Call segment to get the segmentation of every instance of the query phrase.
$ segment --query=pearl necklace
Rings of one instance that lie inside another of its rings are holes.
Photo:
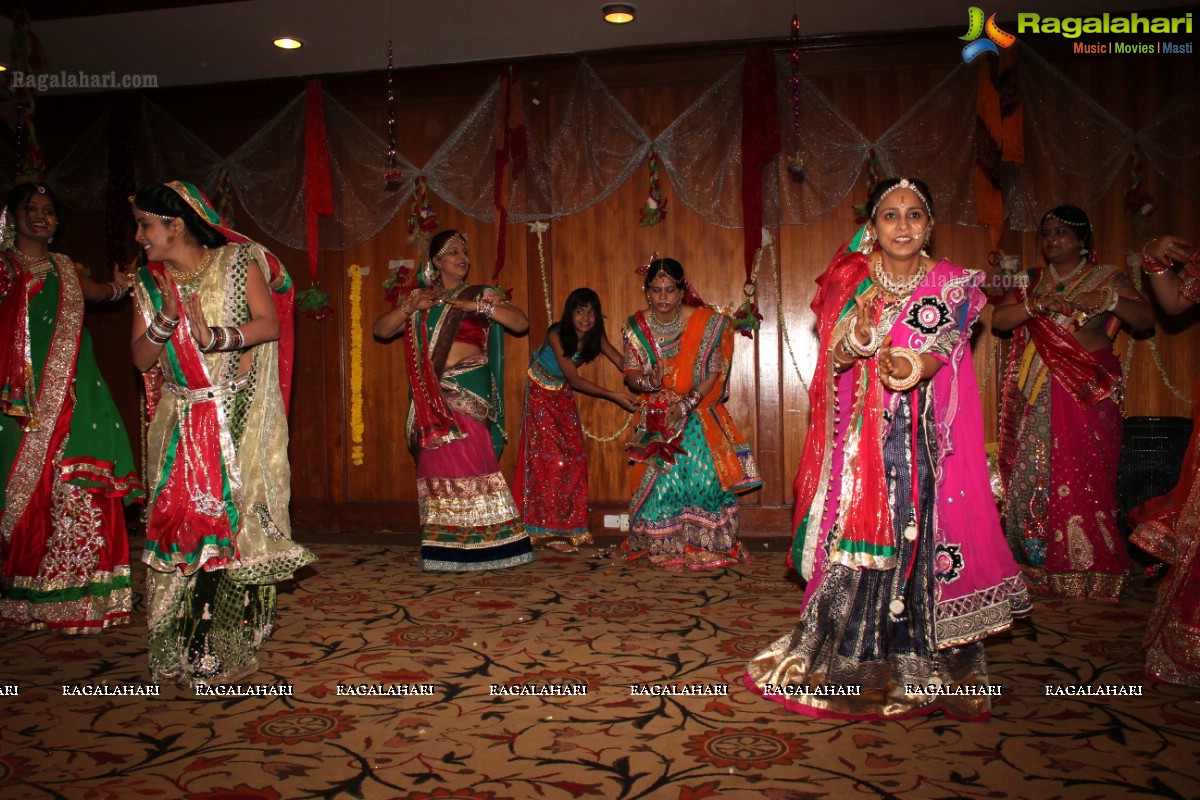
[[[894,297],[908,297],[919,286],[928,270],[928,262],[920,258],[918,271],[907,278],[898,279],[882,268],[882,256],[876,256],[871,268],[871,276],[884,292]]]
[[[1048,270],[1055,284],[1055,291],[1060,293],[1064,291],[1068,279],[1073,278],[1080,269],[1086,264],[1086,257],[1081,257],[1075,268],[1065,276],[1061,276],[1052,262],[1047,265]]]
[[[659,321],[655,311],[651,308],[646,315],[647,322],[656,340],[660,342],[666,342],[678,337],[681,333],[683,328],[682,317],[682,303],[677,308],[674,318],[666,322]]]

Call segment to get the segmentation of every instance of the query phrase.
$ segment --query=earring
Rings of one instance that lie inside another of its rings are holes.
[[[860,242],[859,252],[865,255],[869,254],[873,251],[875,238],[869,229],[865,229]]]

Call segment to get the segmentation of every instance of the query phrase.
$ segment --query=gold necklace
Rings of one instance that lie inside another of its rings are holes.
[[[182,287],[190,285],[197,282],[211,264],[217,251],[206,247],[204,255],[195,269],[189,272],[180,270],[177,265],[170,261],[166,262],[166,267],[174,281]]]
[[[39,277],[47,272],[51,269],[52,265],[49,254],[42,256],[32,256],[23,252],[14,245],[9,250],[15,255],[26,271],[35,277]]]
[[[677,306],[675,316],[670,320],[665,322],[659,321],[656,310],[650,309],[646,316],[647,321],[656,340],[660,342],[666,342],[678,337],[683,330],[682,317],[682,303]]]

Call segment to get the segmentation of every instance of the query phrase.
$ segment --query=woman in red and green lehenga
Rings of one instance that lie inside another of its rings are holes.
[[[375,323],[374,335],[382,341],[403,333],[405,362],[412,398],[406,422],[408,446],[415,455],[422,538],[420,555],[421,569],[427,572],[471,572],[516,566],[533,561],[534,555],[511,492],[497,462],[506,441],[503,395],[503,330],[521,334],[529,328],[525,313],[507,300],[505,293],[496,287],[466,284],[470,261],[466,237],[456,230],[443,230],[430,239],[429,257],[419,277],[422,286],[411,291],[398,306],[382,315]]]
[[[15,239],[0,257],[0,451],[0,624],[68,633],[92,633],[129,621],[132,598],[124,505],[142,495],[126,431],[94,358],[91,338],[83,325],[84,301],[116,301],[124,296],[133,277],[117,270],[115,282],[99,285],[77,271],[71,258],[48,248],[58,226],[55,197],[45,185],[23,182],[8,195],[7,213],[15,227]]]
[[[655,259],[648,265],[644,285],[649,307],[629,317],[623,329],[626,385],[643,396],[642,418],[628,450],[634,464],[629,536],[623,545],[632,558],[646,557],[651,563],[666,567],[715,568],[737,562],[744,554],[738,539],[739,513],[737,494],[761,487],[761,479],[749,448],[723,404],[728,395],[728,377],[733,351],[733,328],[731,319],[705,306],[688,286],[682,265],[672,258]]]
[[[277,584],[314,559],[311,553],[290,539],[290,475],[286,411],[291,369],[291,282],[279,261],[261,246],[222,226],[210,203],[193,185],[179,181],[141,188],[132,200],[138,240],[149,263],[138,276],[132,346],[134,362],[146,375],[149,426],[147,432],[147,485],[152,488],[145,549],[150,676],[154,681],[172,680],[183,686],[235,682],[257,670],[256,653],[274,629]]]
[[[993,329],[1013,333],[1002,398],[999,464],[1005,488],[1005,527],[1008,540],[1032,590],[1080,599],[1118,601],[1132,565],[1117,519],[1115,490],[1123,423],[1119,400],[1122,375],[1111,342],[1122,322],[1140,331],[1153,325],[1153,311],[1118,267],[1095,264],[1091,224],[1085,212],[1073,206],[1058,206],[1043,216],[1040,241],[1047,268],[1031,274],[1030,288],[1020,288],[1004,297],[993,314]]]

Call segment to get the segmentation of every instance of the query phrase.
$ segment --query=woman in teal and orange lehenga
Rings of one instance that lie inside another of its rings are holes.
[[[113,301],[124,297],[133,278],[117,269],[114,282],[100,285],[77,271],[71,258],[48,249],[58,226],[55,197],[44,184],[24,183],[10,191],[6,211],[16,229],[14,242],[0,256],[0,400],[0,616],[0,624],[65,633],[92,633],[129,621],[132,603],[128,543],[123,506],[142,495],[126,431],[93,355],[92,340],[83,324],[85,301]]]
[[[735,563],[745,555],[739,540],[739,507],[737,495],[761,487],[761,480],[748,443],[742,437],[725,406],[733,347],[733,320],[705,306],[686,281],[680,262],[665,257],[649,263],[644,283],[649,308],[629,317],[623,329],[626,385],[643,396],[642,417],[628,451],[633,462],[630,534],[622,546],[630,555],[664,567],[717,568]]]
[[[286,410],[291,368],[291,283],[279,260],[259,245],[225,227],[207,199],[191,183],[174,182],[142,188],[132,200],[138,240],[150,263],[139,273],[132,346],[135,365],[146,374],[149,427],[147,431],[147,483],[152,489],[145,549],[150,674],[155,681],[166,679],[185,685],[238,682],[258,669],[256,653],[273,631],[276,608],[276,583],[288,579],[314,556],[290,539],[290,475]]]

